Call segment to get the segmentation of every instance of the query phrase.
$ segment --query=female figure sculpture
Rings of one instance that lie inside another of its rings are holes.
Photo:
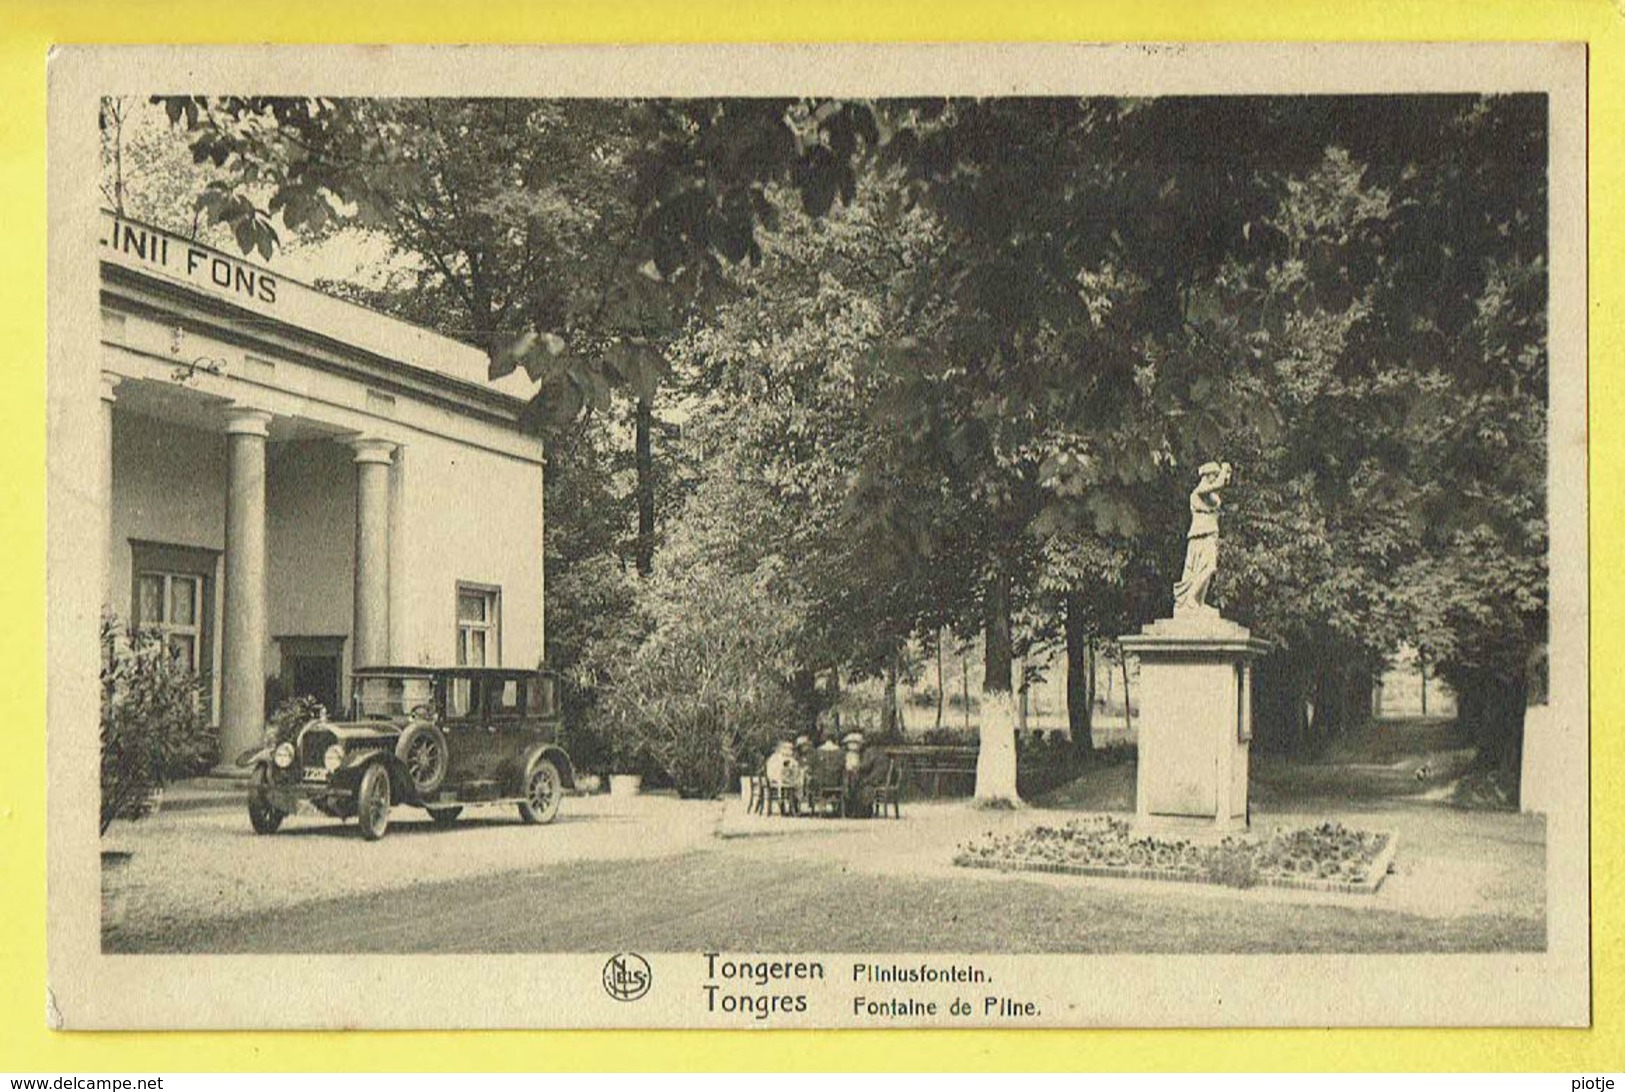
[[[1200,480],[1190,495],[1191,523],[1187,538],[1187,552],[1182,578],[1174,587],[1174,614],[1197,610],[1212,610],[1205,601],[1216,569],[1218,550],[1218,513],[1223,503],[1219,490],[1229,483],[1231,476],[1230,463],[1208,462],[1199,468]]]

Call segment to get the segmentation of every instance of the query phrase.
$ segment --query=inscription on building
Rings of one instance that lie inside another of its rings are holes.
[[[101,245],[125,258],[181,278],[219,294],[235,295],[266,304],[277,303],[278,280],[274,275],[226,255],[148,226],[129,222],[106,213],[102,220]]]

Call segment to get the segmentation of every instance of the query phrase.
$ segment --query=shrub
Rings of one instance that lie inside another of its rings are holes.
[[[206,721],[200,677],[176,663],[161,632],[122,627],[109,615],[102,620],[101,723],[101,793],[100,830],[103,834],[115,819],[137,820],[151,813],[162,787],[215,762],[219,743]]]
[[[608,737],[617,766],[631,770],[646,760],[665,772],[684,796],[714,796],[728,789],[740,769],[796,723],[796,710],[786,683],[797,616],[793,608],[774,593],[767,572],[733,573],[718,569],[694,569],[683,575],[653,576],[640,591],[639,606],[647,624],[647,634],[640,642],[602,642],[593,649],[604,735]]]
[[[293,742],[302,728],[311,721],[324,718],[327,714],[325,707],[313,696],[304,695],[285,698],[273,709],[267,720],[265,745],[273,747],[282,742]]]
[[[969,730],[949,728],[929,729],[920,734],[915,741],[921,744],[939,746],[965,746],[974,747],[979,745],[980,735],[974,728]]]

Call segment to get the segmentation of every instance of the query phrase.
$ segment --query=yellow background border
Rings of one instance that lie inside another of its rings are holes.
[[[0,914],[0,1070],[19,1072],[268,1070],[797,1069],[1250,1070],[1625,1071],[1625,675],[1613,666],[1625,661],[1625,194],[1625,0],[1294,0],[1290,5],[1224,0],[1154,6],[1118,0],[989,4],[981,0],[836,0],[743,4],[736,0],[557,0],[497,0],[462,8],[454,25],[442,0],[285,0],[267,5],[200,0],[89,0],[68,4],[13,0],[0,30],[0,205],[9,227],[0,246],[0,404],[8,411],[0,446],[0,657],[9,684],[0,687]],[[1589,42],[1589,350],[1594,1026],[1588,1030],[925,1031],[876,1032],[52,1033],[45,1026],[44,638],[45,57],[53,43],[436,42],[908,41],[924,26],[939,40],[1565,40]]]

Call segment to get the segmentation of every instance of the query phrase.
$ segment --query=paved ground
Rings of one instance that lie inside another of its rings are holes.
[[[950,865],[955,846],[990,827],[1062,822],[1085,804],[1114,807],[1132,767],[1101,771],[1046,800],[1057,807],[991,814],[956,803],[908,805],[902,821],[762,820],[740,816],[737,805],[658,797],[568,799],[559,822],[545,829],[523,825],[505,808],[439,830],[415,809],[397,809],[389,835],[379,843],[362,842],[352,824],[296,816],[274,837],[256,837],[234,795],[184,794],[149,822],[115,827],[103,848],[130,855],[104,869],[105,946],[113,951],[609,951],[630,943],[658,951],[717,946],[763,950],[1342,951],[1537,950],[1544,947],[1544,828],[1538,817],[1465,811],[1415,801],[1346,801],[1335,813],[1282,801],[1260,807],[1254,823],[1298,825],[1328,818],[1399,834],[1397,869],[1376,896],[1351,896],[963,870]]]

